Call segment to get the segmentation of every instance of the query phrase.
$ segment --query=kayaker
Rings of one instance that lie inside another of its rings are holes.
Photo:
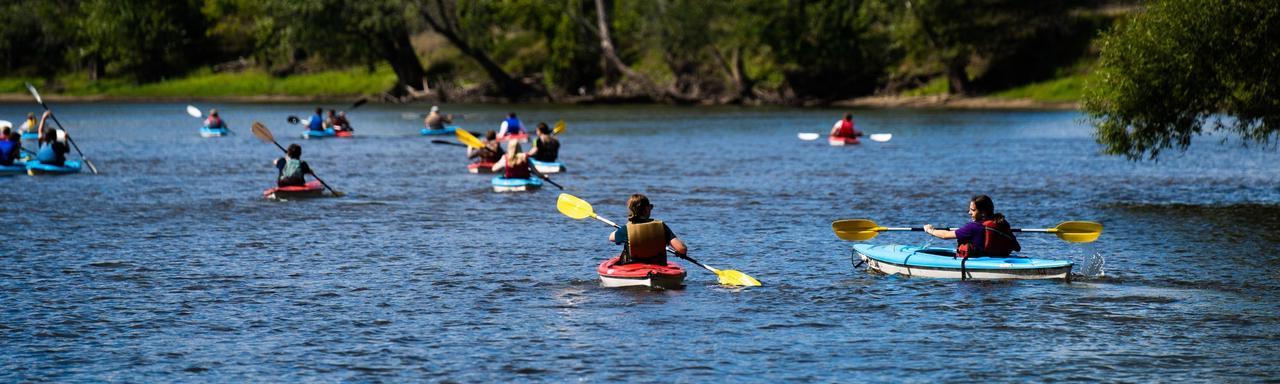
[[[498,133],[498,137],[504,137],[510,135],[517,135],[525,133],[521,122],[517,117],[515,112],[510,112],[508,118],[501,123]]]
[[[558,157],[558,151],[561,145],[556,138],[551,135],[551,130],[545,122],[540,122],[537,127],[538,136],[531,149],[528,154],[532,159],[542,162],[555,162]]]
[[[19,156],[21,149],[21,134],[13,130],[9,125],[0,128],[0,165],[13,165]]]
[[[644,194],[633,194],[628,200],[627,204],[628,212],[628,219],[625,225],[610,234],[609,239],[616,244],[624,246],[621,258],[618,264],[639,263],[661,265],[667,265],[666,247],[671,247],[676,253],[684,255],[687,251],[687,247],[672,231],[664,222],[655,220],[650,217],[653,206]]]
[[[954,231],[941,229],[937,229],[929,223],[923,226],[925,232],[941,239],[957,239],[957,256],[962,258],[984,256],[1008,256],[1014,251],[1020,251],[1020,245],[1012,232],[1011,227],[1002,214],[994,212],[994,203],[988,195],[978,195],[971,198],[968,210],[972,220],[960,228]]]
[[[339,130],[337,123],[336,110],[330,109],[324,121],[324,127],[327,129],[334,129],[335,131]]]
[[[527,155],[521,152],[521,147],[518,140],[508,140],[507,153],[503,156],[502,161],[496,162],[492,167],[492,171],[496,172],[500,170],[504,172],[504,178],[513,179],[511,178],[528,179],[532,177],[530,170],[530,164],[528,161]]]
[[[277,186],[281,187],[292,186],[303,186],[306,182],[304,176],[313,173],[308,164],[300,159],[302,152],[301,147],[296,144],[290,144],[286,151],[286,157],[279,158],[274,161],[274,164],[279,171],[277,182]]]
[[[478,163],[496,163],[503,158],[505,153],[496,139],[497,133],[493,130],[489,130],[486,134],[483,143],[485,146],[481,148],[467,148],[467,155],[469,159],[474,159],[473,162]]]
[[[218,110],[215,108],[209,110],[208,114],[208,118],[204,121],[204,127],[210,129],[226,129],[227,127],[224,121],[220,118]]]
[[[309,130],[316,131],[323,131],[324,129],[325,121],[322,115],[324,109],[317,107],[313,116],[308,121],[307,126]]]
[[[335,130],[346,131],[354,131],[349,121],[345,115],[345,111],[338,111],[334,118],[334,122]]]
[[[424,120],[424,124],[427,129],[445,129],[447,124],[452,124],[452,114],[444,115],[440,114],[438,106],[432,106],[428,115]]]
[[[45,111],[40,120],[38,130],[40,134],[37,141],[39,148],[36,158],[40,163],[58,166],[63,166],[70,148],[67,142],[69,138],[65,131],[59,130],[52,127],[46,127],[48,119],[52,116],[51,111]]]
[[[33,112],[29,112],[25,121],[20,127],[21,133],[38,133],[37,126],[38,123]]]
[[[835,137],[854,138],[859,137],[864,134],[856,129],[851,113],[846,113],[843,118],[835,123],[829,135]]]

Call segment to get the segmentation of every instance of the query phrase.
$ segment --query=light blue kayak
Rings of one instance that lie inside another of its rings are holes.
[[[80,173],[82,167],[81,162],[77,160],[66,160],[62,166],[44,164],[37,160],[34,160],[26,162],[26,169],[28,174],[33,176],[45,174],[54,175]]]
[[[303,139],[334,137],[337,133],[331,128],[323,130],[305,130],[302,135]]]
[[[36,132],[23,132],[21,138],[25,140],[36,140],[39,138],[39,134]]]
[[[565,172],[565,168],[562,163],[558,161],[552,162],[545,162],[539,161],[535,159],[530,158],[529,160],[538,172],[545,174],[549,174]]]
[[[229,130],[226,128],[217,128],[201,127],[199,130],[201,136],[206,138],[213,137],[220,137],[229,134]]]
[[[868,264],[868,268],[887,274],[899,274],[904,276],[919,277],[992,280],[997,279],[1067,279],[1073,266],[1072,261],[1028,258],[1019,256],[999,257],[973,257],[966,259],[957,258],[954,249],[900,245],[881,245],[857,244],[852,247],[859,257]]]
[[[23,162],[15,161],[13,165],[0,165],[0,176],[10,176],[24,174],[26,173],[26,164]]]
[[[514,192],[529,191],[539,189],[543,184],[542,180],[536,177],[527,179],[521,178],[506,178],[502,176],[496,176],[492,179],[491,183],[495,192]]]
[[[421,135],[427,136],[444,135],[452,135],[460,127],[456,126],[447,126],[442,129],[434,129],[424,128],[420,130]]]

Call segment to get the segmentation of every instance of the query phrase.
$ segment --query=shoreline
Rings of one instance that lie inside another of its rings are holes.
[[[901,108],[905,109],[1032,110],[1080,110],[1080,103],[1072,101],[1062,102],[1050,102],[1027,99],[1011,99],[988,97],[962,97],[943,95],[932,96],[867,96],[824,103],[805,103],[803,107],[844,107],[874,109],[888,109]],[[334,95],[312,96],[273,95],[195,97],[161,96],[124,96],[90,95],[86,96],[49,94],[41,96],[44,100],[54,102],[96,103],[101,102],[143,103],[152,102],[220,102],[243,103],[273,103],[346,102],[364,97],[373,102],[381,103],[380,97],[373,95]],[[0,97],[0,104],[19,104],[35,101],[31,95],[23,93],[2,93]],[[470,103],[492,101],[489,97],[482,100],[454,100],[453,103]],[[572,105],[583,103],[577,102],[569,103],[541,103]],[[769,106],[775,104],[759,104],[759,106]],[[657,105],[662,103],[639,103]]]

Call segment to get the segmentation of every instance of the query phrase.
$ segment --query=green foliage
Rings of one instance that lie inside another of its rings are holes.
[[[1165,0],[1154,4],[1103,38],[1101,59],[1096,78],[1088,84],[1084,107],[1106,152],[1134,159],[1155,158],[1165,149],[1185,150],[1193,138],[1207,130],[1223,130],[1235,133],[1250,141],[1265,144],[1271,143],[1280,128],[1280,72],[1275,64],[1280,61],[1280,9],[1274,1],[1228,0],[1215,1]]]
[[[1090,75],[1079,74],[1025,85],[992,94],[991,97],[1010,99],[1022,99],[1043,102],[1076,102],[1082,99],[1086,83],[1089,81]]]
[[[908,90],[902,93],[905,96],[913,97],[922,96],[927,96],[944,95],[948,94],[948,86],[947,79],[943,77],[938,77],[931,80],[923,86]]]
[[[181,72],[192,62],[199,62],[204,35],[197,32],[205,30],[204,19],[196,0],[88,0],[80,3],[81,16],[72,23],[80,33],[83,43],[81,50],[85,56],[99,57],[113,64],[122,71],[133,76],[140,81],[152,81]]]
[[[261,70],[254,70],[237,73],[214,73],[202,71],[183,78],[138,85],[123,79],[113,79],[90,81],[82,75],[65,76],[58,79],[64,90],[58,93],[69,95],[97,95],[139,97],[187,97],[198,95],[205,97],[263,96],[338,96],[372,94],[385,90],[396,82],[396,75],[385,65],[381,65],[372,73],[359,69],[332,71],[295,75],[283,78],[271,76]],[[0,78],[0,93],[27,93],[23,83],[30,80],[22,78]]]
[[[882,77],[885,65],[885,57],[879,54],[888,41],[882,36],[871,33],[871,17],[861,6],[864,2],[829,0],[825,1],[762,1],[753,3],[762,14],[777,15],[771,18],[764,33],[766,43],[773,48],[776,60],[781,63],[787,84],[798,94],[822,98],[835,98],[866,94],[870,92]]]

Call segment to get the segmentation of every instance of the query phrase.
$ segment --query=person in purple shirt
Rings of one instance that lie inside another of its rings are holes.
[[[994,204],[990,197],[985,195],[977,195],[972,198],[968,210],[971,221],[955,231],[940,229],[936,229],[931,223],[923,226],[925,232],[940,239],[956,239],[958,244],[957,250],[967,248],[967,255],[972,256],[984,255],[983,248],[986,234],[983,222],[994,219],[998,214],[994,212]]]

